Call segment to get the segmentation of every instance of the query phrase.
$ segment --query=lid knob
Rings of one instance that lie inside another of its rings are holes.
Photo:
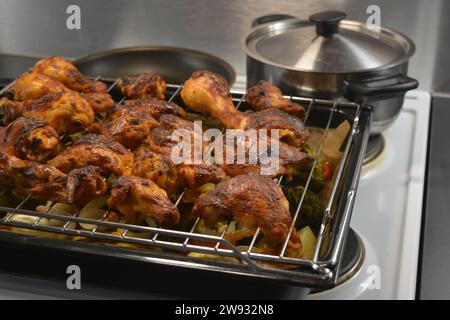
[[[314,14],[309,17],[309,21],[316,24],[316,34],[326,37],[331,37],[335,33],[337,33],[339,29],[339,25],[340,21],[346,18],[346,13],[338,11],[326,11]]]

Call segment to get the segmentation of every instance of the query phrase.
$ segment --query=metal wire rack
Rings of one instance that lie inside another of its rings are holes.
[[[188,232],[184,231],[120,223],[108,221],[109,211],[99,220],[88,219],[79,217],[79,210],[71,216],[51,212],[54,202],[41,211],[23,209],[32,198],[31,194],[15,207],[0,207],[0,213],[4,213],[4,217],[0,219],[0,225],[8,227],[20,228],[110,242],[134,244],[150,249],[160,248],[168,250],[170,254],[164,258],[167,263],[179,266],[185,266],[186,256],[178,253],[194,252],[208,255],[209,259],[194,257],[188,257],[191,266],[232,273],[244,273],[249,275],[268,277],[293,283],[311,286],[331,286],[336,279],[344,246],[360,171],[369,134],[370,118],[370,109],[353,103],[287,96],[286,97],[305,106],[307,111],[304,122],[306,126],[320,118],[324,131],[304,187],[305,190],[294,212],[290,231],[294,229],[304,201],[306,192],[310,186],[314,170],[329,132],[339,119],[350,121],[351,127],[342,150],[342,157],[337,168],[329,199],[323,215],[312,260],[308,260],[288,257],[286,251],[290,235],[285,240],[279,254],[258,253],[254,251],[261,229],[258,227],[251,238],[250,244],[243,250],[227,241],[225,237],[228,227],[218,235],[199,234],[195,231],[201,218],[196,218]],[[171,94],[168,100],[182,104],[180,97],[181,85],[168,84],[167,87]],[[244,104],[245,92],[231,91],[236,107],[241,108]],[[17,214],[34,217],[34,221],[29,223],[12,219]],[[61,226],[46,225],[41,222],[44,218],[62,222]],[[69,227],[75,224],[88,224],[94,227],[89,230]],[[183,199],[184,191],[174,203],[178,207]],[[117,80],[109,86],[109,92],[115,88]],[[0,91],[0,95],[10,88],[12,84]],[[138,233],[147,234],[145,238],[138,237]],[[153,251],[149,250],[147,255],[152,256]],[[281,183],[283,176],[276,182]],[[125,97],[117,103],[122,103]],[[117,230],[112,232],[103,230]]]

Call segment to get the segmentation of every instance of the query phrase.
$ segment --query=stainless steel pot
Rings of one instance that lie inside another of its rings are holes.
[[[415,51],[414,43],[405,36],[395,31],[385,28],[369,28],[363,23],[345,20],[346,14],[338,11],[328,11],[311,15],[308,22],[288,15],[272,15],[259,18],[253,22],[253,27],[244,39],[243,47],[247,55],[247,87],[252,86],[263,79],[275,84],[285,93],[310,97],[340,100],[345,99],[371,105],[373,110],[372,134],[381,133],[396,119],[402,106],[405,92],[418,86],[418,81],[407,76],[408,61]]]

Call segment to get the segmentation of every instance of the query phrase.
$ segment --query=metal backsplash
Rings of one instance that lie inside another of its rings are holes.
[[[239,74],[245,74],[245,57],[239,44],[254,18],[271,13],[287,13],[306,19],[310,14],[323,10],[333,9],[347,11],[349,19],[365,21],[369,15],[365,12],[369,5],[375,4],[381,8],[381,24],[396,29],[410,37],[416,43],[417,51],[410,64],[410,74],[420,80],[422,89],[428,90],[432,88],[433,83],[439,86],[439,90],[450,89],[450,77],[448,72],[439,66],[449,58],[450,42],[447,31],[450,27],[445,15],[450,7],[450,2],[441,0],[388,0],[384,1],[368,0],[256,0],[134,0],[125,1],[74,0],[0,0],[0,52],[36,56],[61,55],[67,57],[73,57],[93,51],[126,46],[148,44],[178,46],[188,47],[211,52],[229,61],[236,69]],[[66,26],[66,8],[73,3],[81,7],[81,30],[68,30]]]

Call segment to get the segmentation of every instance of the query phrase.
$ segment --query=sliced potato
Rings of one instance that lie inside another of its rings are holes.
[[[304,258],[304,259],[311,260],[313,257],[316,244],[316,238],[309,226],[305,226],[305,227],[298,231],[298,235],[301,240],[303,246]]]

